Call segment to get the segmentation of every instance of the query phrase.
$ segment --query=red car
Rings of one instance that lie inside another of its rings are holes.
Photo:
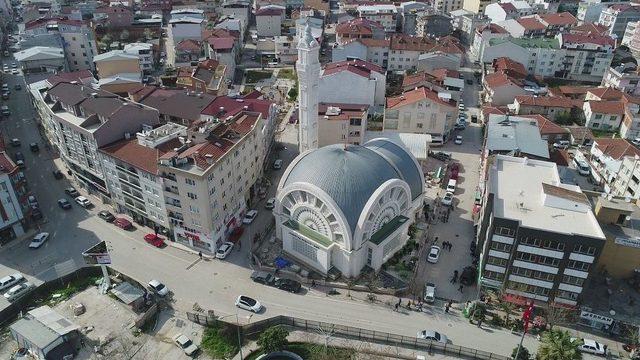
[[[144,240],[148,243],[156,247],[161,248],[165,246],[164,239],[154,234],[150,233],[144,236]]]
[[[133,227],[132,223],[128,220],[124,218],[116,218],[113,222],[113,224],[125,230],[128,230],[132,228]]]

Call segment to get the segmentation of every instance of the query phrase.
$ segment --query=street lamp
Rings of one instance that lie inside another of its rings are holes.
[[[245,359],[243,358],[242,349],[242,344],[241,339],[239,322],[238,315],[237,313],[233,314],[232,314],[217,318],[219,319],[217,320],[221,320],[223,319],[231,316],[235,316],[236,320],[236,323],[237,337],[239,349],[240,359]]]

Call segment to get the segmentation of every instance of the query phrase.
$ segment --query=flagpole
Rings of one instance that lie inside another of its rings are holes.
[[[533,311],[534,307],[534,303],[532,300],[530,304],[523,314],[522,319],[523,317],[523,330],[522,334],[516,354],[514,358],[514,360],[518,360],[519,358],[519,354],[521,350],[525,334],[527,333],[529,325],[531,319],[531,315]]]
[[[521,350],[525,334],[526,334],[526,331],[523,331],[519,344],[516,354],[516,357],[515,355],[514,360],[518,360],[520,358],[518,357]]]

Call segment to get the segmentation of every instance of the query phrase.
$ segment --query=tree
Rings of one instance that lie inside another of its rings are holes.
[[[575,312],[572,310],[559,306],[554,306],[554,304],[550,305],[544,309],[545,313],[544,318],[549,330],[552,330],[555,325],[562,325],[570,323],[574,320]]]
[[[143,32],[143,37],[144,35],[145,40],[148,40],[146,41],[153,39],[153,33],[150,28],[145,28]]]
[[[290,101],[296,101],[298,96],[298,82],[296,82],[296,84],[289,90],[288,95]]]
[[[128,30],[124,29],[120,34],[119,37],[121,41],[125,41],[129,39],[130,35]]]
[[[108,50],[113,42],[113,39],[111,35],[107,34],[105,34],[100,40],[100,42],[105,49]]]
[[[573,340],[567,331],[557,330],[551,330],[546,332],[542,335],[540,347],[539,346],[536,358],[538,360],[582,360],[582,353],[578,350],[579,340]]]
[[[286,347],[288,343],[287,336],[289,335],[289,331],[283,327],[279,325],[267,329],[260,335],[257,344],[265,353],[269,353],[282,350]]]
[[[502,291],[496,291],[489,294],[494,297],[497,302],[499,310],[505,313],[505,327],[509,327],[511,321],[510,317],[515,309],[516,305],[511,302],[506,300]]]
[[[522,346],[520,349],[520,352],[518,352],[518,347],[514,348],[512,352],[511,358],[515,360],[531,360],[531,355],[526,347]],[[517,353],[517,357],[516,359],[516,355]]]

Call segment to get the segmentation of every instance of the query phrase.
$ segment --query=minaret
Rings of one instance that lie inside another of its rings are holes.
[[[319,53],[320,46],[311,33],[311,29],[307,21],[303,34],[301,34],[298,44],[298,58],[296,66],[299,84],[298,102],[299,106],[299,131],[298,140],[300,153],[318,147],[318,93],[320,72]]]

